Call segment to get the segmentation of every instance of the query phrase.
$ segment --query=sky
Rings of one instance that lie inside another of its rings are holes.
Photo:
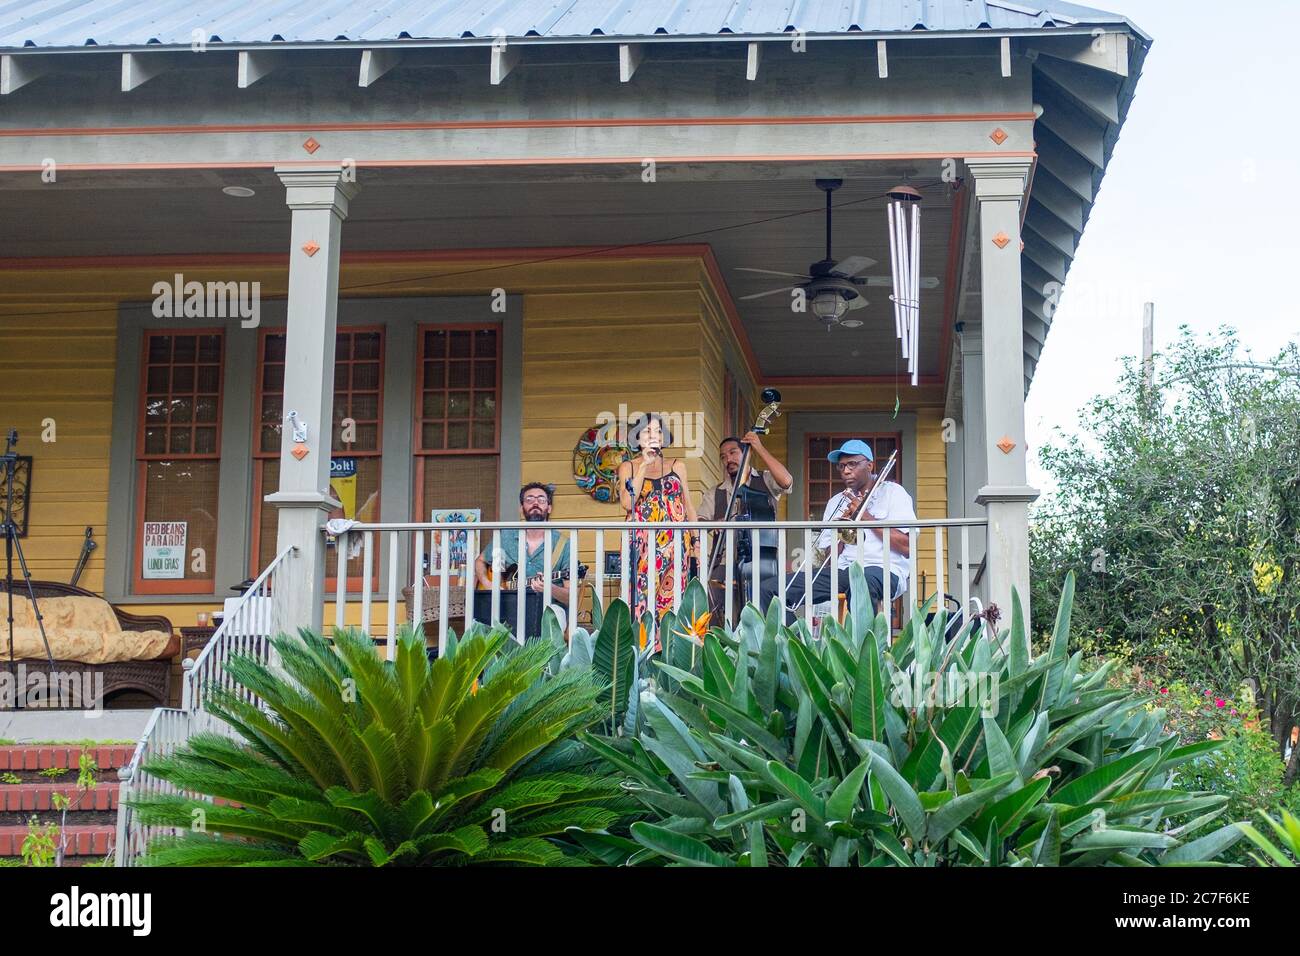
[[[1095,395],[1114,391],[1123,357],[1141,354],[1143,302],[1155,303],[1155,353],[1175,341],[1183,323],[1201,335],[1231,324],[1257,360],[1268,357],[1289,341],[1300,340],[1297,280],[1300,272],[1300,96],[1295,83],[1300,0],[1218,0],[1099,0],[1091,5],[1122,14],[1153,39],[1133,101],[1067,280],[1026,403],[1030,484],[1050,494],[1051,484],[1037,462],[1037,449],[1051,439],[1056,426],[1075,431],[1081,407]]]

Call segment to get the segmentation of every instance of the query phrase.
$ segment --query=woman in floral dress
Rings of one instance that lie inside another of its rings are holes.
[[[694,504],[688,492],[689,484],[685,460],[664,459],[661,449],[673,441],[659,416],[651,415],[633,432],[632,441],[641,450],[636,459],[622,463],[618,473],[620,496],[628,521],[693,522],[697,520]],[[647,609],[649,581],[648,561],[653,555],[656,576],[655,605],[655,621],[674,605],[674,546],[671,528],[657,529],[652,548],[649,529],[635,531],[636,574],[634,588],[634,620],[639,621]],[[685,571],[680,582],[683,593],[696,547],[694,532],[682,531],[681,536],[681,553]]]

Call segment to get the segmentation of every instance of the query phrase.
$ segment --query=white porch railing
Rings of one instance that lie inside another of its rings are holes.
[[[135,811],[126,805],[129,798],[177,793],[175,786],[144,771],[143,766],[154,758],[171,754],[197,732],[213,732],[231,735],[230,727],[206,711],[207,695],[214,688],[238,693],[251,702],[258,702],[256,696],[235,682],[225,670],[226,663],[234,654],[250,656],[266,662],[274,662],[269,638],[283,630],[296,631],[296,625],[281,619],[280,605],[274,599],[277,584],[283,576],[288,558],[297,550],[291,547],[280,553],[233,606],[196,660],[184,662],[181,708],[157,708],[149,720],[128,765],[118,771],[121,784],[115,850],[117,866],[133,866],[154,837],[175,830],[171,828],[142,825]]]
[[[375,596],[386,597],[385,633],[394,635],[400,622],[423,620],[426,582],[437,599],[436,631],[439,650],[445,647],[453,603],[463,604],[467,618],[473,618],[477,593],[481,617],[509,625],[518,639],[525,631],[526,601],[510,600],[513,608],[502,608],[511,591],[502,587],[501,573],[493,573],[490,590],[478,591],[473,560],[490,543],[490,554],[501,555],[501,542],[514,535],[515,554],[526,554],[525,533],[542,527],[560,533],[569,545],[565,563],[557,565],[550,534],[543,540],[543,580],[560,574],[568,608],[579,608],[579,563],[591,563],[585,582],[603,608],[616,597],[632,603],[634,531],[645,529],[669,536],[675,570],[691,557],[703,568],[710,555],[704,531],[725,532],[720,575],[724,588],[723,611],[728,622],[738,618],[734,585],[741,583],[748,595],[785,594],[792,575],[803,575],[805,593],[810,593],[817,569],[807,560],[822,529],[870,534],[872,529],[906,529],[910,545],[906,556],[891,552],[889,535],[883,535],[884,568],[908,571],[903,603],[919,602],[918,566],[923,564],[928,592],[951,593],[963,609],[971,607],[971,529],[986,527],[985,519],[929,519],[866,523],[802,521],[746,522],[659,522],[588,521],[448,523],[352,523],[334,542],[339,559],[333,621],[336,628],[357,624],[368,633],[378,634],[374,617]],[[779,559],[774,570],[760,561],[738,561],[737,536],[745,532],[774,534]],[[831,595],[844,591],[849,572],[838,568],[839,535],[831,534]],[[673,609],[679,608],[689,576],[672,573]],[[398,604],[404,584],[410,584],[408,614],[398,621]],[[649,563],[645,593],[656,594],[658,584],[654,562]],[[948,580],[949,550],[958,548],[957,580]],[[817,611],[808,599],[798,609],[811,628]],[[558,602],[548,587],[540,594],[543,609]],[[577,613],[566,614],[569,634],[579,625]],[[349,577],[365,582],[358,593],[349,592]],[[930,561],[921,562],[917,549],[931,545]],[[382,578],[386,584],[376,592],[368,583]],[[408,573],[394,573],[406,556]],[[396,642],[387,641],[387,655],[392,659]],[[686,533],[695,532],[687,555]],[[606,558],[618,555],[607,570]]]

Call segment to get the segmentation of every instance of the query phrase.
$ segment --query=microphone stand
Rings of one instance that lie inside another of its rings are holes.
[[[5,495],[6,501],[4,521],[0,523],[0,531],[5,535],[6,567],[5,578],[7,607],[8,645],[10,672],[14,672],[13,558],[16,552],[18,558],[41,638],[45,648],[50,670],[49,679],[54,682],[55,663],[43,623],[43,618],[32,586],[30,572],[18,538],[18,527],[13,519],[15,475],[18,456],[14,449],[18,441],[17,429],[10,429],[6,438],[5,452],[0,458],[4,465]],[[21,703],[21,694],[15,694],[15,705]]]

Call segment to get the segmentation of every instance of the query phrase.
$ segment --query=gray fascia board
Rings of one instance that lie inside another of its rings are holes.
[[[487,37],[375,40],[371,39],[294,42],[289,41],[209,43],[205,47],[209,52],[236,51],[297,50],[301,51],[387,49],[413,50],[418,49],[474,48],[491,49],[497,38]],[[797,35],[791,32],[781,34],[615,35],[548,37],[508,37],[505,42],[512,46],[617,46],[621,44],[709,44],[788,43]],[[1047,41],[1061,36],[1091,36],[1098,24],[1074,27],[1056,27],[1049,31],[1040,29],[957,31],[904,31],[828,33],[806,33],[801,36],[808,42],[947,40],[982,40],[1008,38],[1030,38]],[[19,55],[86,53],[133,53],[192,52],[191,44],[147,44],[0,47],[0,51]]]

